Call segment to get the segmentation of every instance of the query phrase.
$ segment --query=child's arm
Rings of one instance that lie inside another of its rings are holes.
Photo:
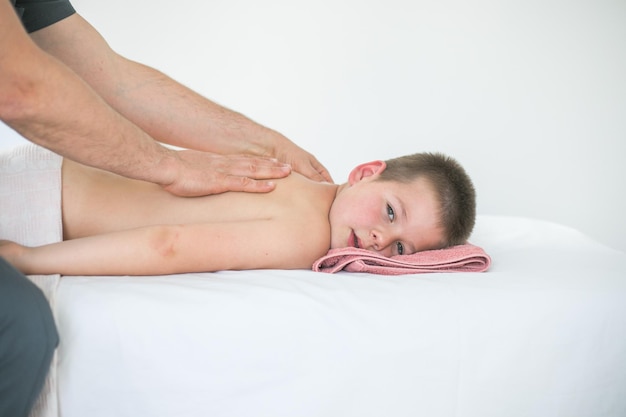
[[[315,246],[298,222],[280,222],[273,220],[256,220],[244,222],[153,226],[65,241],[33,248],[23,247],[10,242],[0,243],[0,254],[25,274],[100,275],[153,275],[212,271],[228,269],[250,269],[277,268],[281,269],[310,268],[312,262],[326,250]]]

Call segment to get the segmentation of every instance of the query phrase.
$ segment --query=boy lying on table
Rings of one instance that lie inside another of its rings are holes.
[[[126,178],[65,159],[62,165],[62,205],[63,241],[33,248],[8,241],[0,241],[0,255],[26,274],[99,275],[150,275],[252,269],[310,269],[313,262],[333,248],[353,247],[367,249],[388,257],[466,243],[475,223],[475,192],[471,181],[463,168],[453,159],[440,154],[419,153],[385,161],[372,161],[357,166],[350,173],[347,182],[342,185],[314,182],[296,173],[276,181],[276,190],[267,194],[232,192],[202,197],[184,198],[173,196],[155,184]]]

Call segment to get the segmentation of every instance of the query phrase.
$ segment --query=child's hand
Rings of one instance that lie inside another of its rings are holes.
[[[20,271],[24,273],[23,265],[20,265],[20,261],[28,248],[12,241],[4,240],[0,240],[0,257],[4,258],[7,261]]]

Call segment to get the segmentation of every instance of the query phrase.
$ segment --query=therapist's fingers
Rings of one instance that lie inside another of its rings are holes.
[[[316,158],[311,155],[311,158],[303,163],[296,162],[293,168],[297,171],[311,179],[318,181],[323,181],[333,183],[333,180],[329,172]]]
[[[223,193],[228,191],[259,192],[271,192],[275,187],[274,179],[283,178],[291,173],[291,166],[282,162],[269,158],[235,155],[222,155],[190,150],[178,151],[180,163],[172,182],[161,186],[174,195],[189,197]]]
[[[323,181],[332,183],[333,180],[328,170],[319,162],[315,156],[296,145],[292,141],[286,140],[275,150],[275,154],[278,159],[289,164],[293,167],[293,170],[313,180],[322,182]]]

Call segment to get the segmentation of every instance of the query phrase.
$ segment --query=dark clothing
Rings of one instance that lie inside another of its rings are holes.
[[[0,417],[27,417],[36,401],[45,381],[55,349],[58,344],[59,339],[51,309],[47,300],[39,288],[0,257]]]
[[[28,417],[44,385],[59,338],[50,306],[41,290],[2,258],[0,258],[0,417]],[[75,13],[74,9],[68,0],[10,0],[28,33],[33,32],[51,25]]]
[[[75,13],[75,10],[68,0],[11,0],[26,30],[30,33],[51,25]]]

